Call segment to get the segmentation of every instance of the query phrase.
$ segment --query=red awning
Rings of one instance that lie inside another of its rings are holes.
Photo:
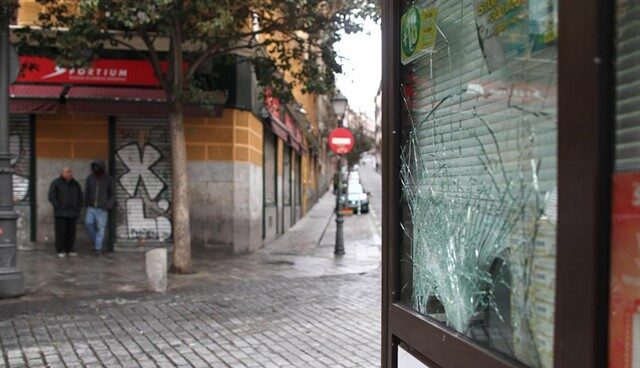
[[[14,84],[9,87],[10,103],[10,113],[55,113],[59,107],[60,101],[60,97],[64,90],[64,86],[29,84]]]
[[[288,139],[288,131],[285,125],[277,119],[272,117],[268,120],[270,120],[270,125],[271,129],[274,133],[275,134],[286,142]]]
[[[67,94],[67,99],[87,99],[102,100],[125,101],[148,102],[166,102],[166,95],[164,91],[159,89],[127,88],[75,86],[70,88],[69,92]]]
[[[293,139],[290,139],[289,142],[290,145],[296,152],[301,153],[301,147],[300,143]],[[289,137],[292,138],[292,136]]]
[[[73,86],[67,94],[67,104],[69,112],[121,116],[141,116],[164,117],[168,116],[169,110],[166,101],[166,95],[164,91],[159,89],[99,87]],[[223,103],[211,111],[202,107],[194,105],[186,105],[184,111],[185,115],[194,116],[222,116]]]
[[[299,153],[304,153],[303,151],[302,140],[302,136],[301,132],[297,126],[293,125],[291,126],[292,130],[289,135],[290,141],[290,145]]]

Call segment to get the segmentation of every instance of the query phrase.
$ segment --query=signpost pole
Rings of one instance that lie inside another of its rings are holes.
[[[336,237],[334,254],[338,256],[345,254],[344,244],[343,229],[344,218],[343,217],[341,197],[342,191],[342,173],[343,157],[353,149],[354,141],[352,133],[347,129],[343,128],[343,119],[345,115],[348,101],[347,98],[338,92],[336,96],[332,99],[333,108],[338,118],[338,127],[331,132],[328,139],[330,149],[338,156],[337,167],[337,173],[338,177],[337,184],[338,186],[336,194]]]
[[[3,1],[0,5],[0,298],[8,298],[23,295],[24,289],[22,272],[17,267],[17,247],[16,242],[17,220],[18,216],[13,208],[13,171],[10,164],[9,123],[9,86],[10,82],[9,39],[9,23],[10,9],[8,1]]]
[[[337,168],[338,182],[338,188],[336,196],[336,236],[334,254],[337,255],[344,255],[345,253],[343,231],[343,226],[344,220],[342,210],[342,204],[340,199],[342,192],[342,162],[343,160],[342,155],[338,155]],[[339,126],[342,125],[340,120]]]

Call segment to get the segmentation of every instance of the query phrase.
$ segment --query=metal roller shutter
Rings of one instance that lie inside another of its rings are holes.
[[[293,181],[294,200],[294,204],[299,207],[301,198],[300,196],[301,170],[301,156],[297,154],[293,154],[293,165],[294,169],[293,178],[292,183]]]
[[[557,2],[496,2],[451,0],[410,2],[424,8],[437,8],[437,31],[434,52],[403,66],[403,136],[401,178],[405,218],[402,225],[406,234],[403,253],[410,268],[410,278],[404,274],[402,289],[411,294],[401,298],[417,310],[438,319],[482,344],[501,351],[533,366],[551,367],[553,359],[553,325],[555,285],[555,244],[557,151],[557,118],[556,107],[557,55],[553,33],[541,35],[541,24],[557,24]],[[483,4],[513,4],[515,11],[502,14],[516,24],[497,37],[483,37],[479,25],[487,22],[478,9]],[[442,306],[434,309],[434,301]]]
[[[32,158],[31,145],[31,128],[30,115],[24,114],[12,114],[10,117],[10,129],[9,133],[10,145],[10,163],[11,167],[14,171],[13,176],[13,199],[16,204],[28,204],[31,200],[30,185],[31,177],[31,162]]]
[[[301,160],[301,156],[297,153],[293,155],[294,159],[294,175],[293,179],[294,203],[294,213],[293,222],[295,222],[301,218],[301,185],[302,181]]]
[[[265,148],[264,153],[264,188],[265,192],[264,197],[264,203],[265,207],[276,206],[276,148],[277,150],[276,142],[276,138],[274,134],[268,131],[265,131],[264,136],[264,144]]]
[[[615,152],[616,162],[616,171],[635,171],[640,170],[640,4],[636,1],[619,1],[620,8],[618,14],[616,26],[617,35],[616,48],[616,142]]]
[[[285,144],[284,146],[283,159],[283,180],[284,184],[283,197],[283,202],[285,206],[291,206],[291,174],[292,176],[291,169],[291,147]]]
[[[153,245],[170,243],[172,238],[171,210],[172,196],[171,185],[172,175],[171,152],[171,142],[168,119],[148,118],[120,118],[116,120],[115,139],[115,173],[117,204],[116,215],[116,242],[120,245]]]

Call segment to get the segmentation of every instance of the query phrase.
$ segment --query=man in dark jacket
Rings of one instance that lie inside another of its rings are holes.
[[[81,186],[73,177],[73,171],[68,167],[63,168],[60,176],[51,183],[48,195],[48,199],[52,204],[54,209],[55,225],[55,246],[59,257],[63,258],[68,255],[75,257],[74,246],[76,231],[76,223],[83,205],[83,198]]]
[[[85,223],[89,236],[93,244],[95,254],[99,256],[102,252],[102,248],[105,235],[105,230],[107,225],[108,211],[114,206],[115,202],[114,184],[112,178],[106,173],[104,161],[100,160],[96,160],[91,165],[91,174],[86,178],[85,193],[85,204],[87,208]]]

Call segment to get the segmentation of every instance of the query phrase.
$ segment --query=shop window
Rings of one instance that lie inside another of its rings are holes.
[[[558,1],[451,1],[410,1],[405,3],[401,22],[402,104],[401,166],[400,171],[401,193],[400,302],[489,348],[534,367],[553,367],[553,356],[556,259],[557,187],[557,67]]]

